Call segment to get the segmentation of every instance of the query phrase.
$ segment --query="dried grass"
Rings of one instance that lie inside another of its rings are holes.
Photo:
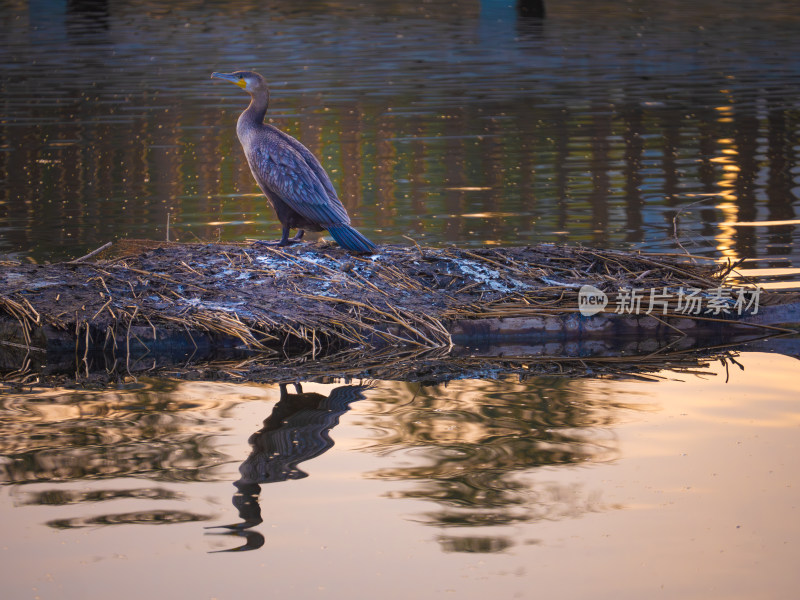
[[[43,326],[75,332],[76,351],[87,352],[91,344],[129,353],[132,340],[147,347],[166,335],[178,331],[236,340],[246,349],[285,354],[289,349],[312,356],[355,348],[373,352],[384,348],[447,351],[453,346],[448,325],[457,320],[569,315],[577,311],[577,289],[587,283],[610,293],[623,287],[650,288],[690,287],[708,289],[720,286],[731,267],[708,261],[698,264],[684,257],[545,245],[520,248],[473,249],[385,246],[376,257],[353,256],[334,246],[303,244],[286,248],[244,244],[183,244],[164,242],[122,241],[70,262],[45,266],[4,264],[0,270],[0,312],[19,322],[25,346],[34,351],[33,331]],[[698,318],[676,313],[656,317],[666,323],[671,317]]]

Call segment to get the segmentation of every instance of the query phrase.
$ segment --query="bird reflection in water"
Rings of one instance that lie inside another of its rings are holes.
[[[219,528],[228,529],[223,534],[244,537],[246,542],[240,547],[216,552],[253,550],[261,547],[265,541],[264,536],[251,528],[262,523],[259,496],[262,484],[305,478],[309,475],[298,468],[299,464],[322,454],[335,445],[328,432],[339,423],[339,419],[349,408],[352,402],[363,399],[367,385],[351,385],[334,388],[327,397],[321,394],[310,392],[303,392],[300,384],[294,384],[296,393],[288,393],[287,384],[280,384],[280,398],[263,424],[262,428],[251,436],[248,441],[252,448],[251,453],[239,468],[241,478],[233,483],[237,490],[232,501],[242,522],[208,528]]]

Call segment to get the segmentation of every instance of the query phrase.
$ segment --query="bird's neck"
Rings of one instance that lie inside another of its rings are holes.
[[[263,125],[269,102],[269,91],[265,90],[258,93],[252,94],[250,103],[247,109],[240,115],[239,123],[245,125],[254,125],[258,126]]]

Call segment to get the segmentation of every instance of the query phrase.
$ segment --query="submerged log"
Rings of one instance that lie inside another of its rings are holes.
[[[605,352],[630,339],[650,346],[675,345],[677,338],[691,339],[695,345],[750,333],[764,334],[794,329],[800,321],[800,297],[726,284],[731,268],[681,257],[547,245],[526,247],[470,249],[385,246],[375,256],[353,256],[330,244],[303,244],[281,249],[265,245],[124,242],[85,259],[49,265],[0,263],[0,371],[24,370],[26,363],[70,365],[73,370],[159,368],[192,360],[246,353],[280,356],[307,354],[311,359],[345,351],[453,351],[459,347],[486,347],[499,344],[543,348],[550,344],[562,353],[589,356],[601,341]]]

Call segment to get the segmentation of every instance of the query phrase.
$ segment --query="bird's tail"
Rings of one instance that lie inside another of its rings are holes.
[[[378,247],[358,231],[349,225],[342,224],[340,225],[332,225],[326,228],[330,234],[338,244],[344,248],[353,252],[366,253],[371,253]]]

